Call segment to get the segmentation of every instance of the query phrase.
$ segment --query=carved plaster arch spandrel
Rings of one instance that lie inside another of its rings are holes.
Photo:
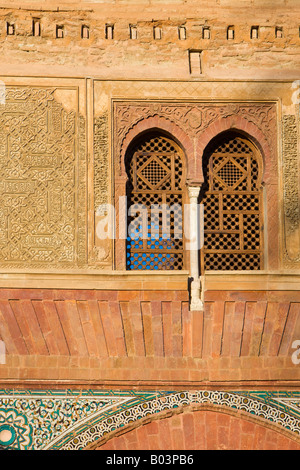
[[[125,178],[126,171],[125,170],[125,155],[128,148],[135,138],[144,132],[157,129],[155,130],[163,131],[170,135],[178,144],[183,150],[187,160],[187,173],[189,170],[189,162],[193,159],[195,146],[194,141],[176,124],[157,115],[154,115],[140,121],[133,126],[128,131],[121,144],[117,154],[121,155],[118,162],[118,171],[119,175]]]
[[[187,158],[188,173],[187,180],[194,183],[203,181],[202,168],[202,155],[207,135],[212,138],[220,132],[233,128],[241,130],[254,138],[268,162],[269,168],[265,176],[277,174],[276,123],[276,105],[272,103],[232,103],[186,102],[157,102],[134,101],[130,102],[114,102],[114,138],[117,175],[124,176],[124,159],[127,147],[132,139],[140,132],[155,127],[168,131],[184,148]]]
[[[216,120],[205,129],[199,138],[196,151],[198,158],[202,163],[203,154],[207,145],[218,135],[229,130],[235,131],[243,134],[256,145],[263,159],[263,169],[264,167],[263,181],[268,182],[275,181],[277,177],[277,154],[271,147],[270,143],[256,123],[250,122],[244,118],[237,115],[237,116],[222,117]]]

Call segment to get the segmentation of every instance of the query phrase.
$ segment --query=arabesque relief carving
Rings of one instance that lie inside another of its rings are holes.
[[[94,163],[93,167],[94,171],[94,199],[95,221],[95,230],[99,221],[103,220],[107,214],[106,205],[110,201],[108,200],[109,182],[109,167],[108,132],[108,113],[106,112],[94,119]],[[106,263],[111,261],[111,249],[110,240],[106,239],[100,240],[95,233],[94,245],[91,253],[90,254],[90,258],[93,263],[106,262]]]
[[[274,126],[276,126],[276,109],[273,103],[259,103],[255,104],[239,103],[204,103],[152,102],[148,103],[132,101],[134,102],[116,102],[114,108],[115,130],[115,155],[122,155],[122,146],[127,133],[140,121],[148,118],[157,115],[176,124],[191,137],[200,137],[210,124],[220,118],[225,118],[229,116],[239,116],[249,122],[253,123],[260,128],[268,142],[270,148],[274,150]],[[272,169],[276,172],[276,167]]]
[[[36,268],[40,267],[55,268],[65,268],[86,264],[86,222],[85,121],[75,110],[67,111],[54,98],[55,87],[24,87],[6,87],[6,103],[1,105],[0,126],[0,265],[12,268],[21,267]]]
[[[94,119],[94,198],[95,209],[100,205],[108,203],[108,131],[108,114],[107,112],[102,115]]]
[[[299,185],[299,165],[297,120],[295,115],[287,115],[283,117],[283,183],[284,205],[285,229],[285,240],[284,261],[286,265],[291,267],[300,263],[300,228]]]

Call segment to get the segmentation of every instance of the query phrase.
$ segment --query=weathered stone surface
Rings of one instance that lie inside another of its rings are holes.
[[[300,5],[278,1],[275,8],[273,2],[260,2],[258,6],[249,0],[243,1],[243,9],[240,2],[208,1],[203,4],[195,1],[152,2],[139,0],[133,3],[120,1],[85,3],[61,2],[60,7],[53,3],[36,5],[29,2],[25,9],[19,9],[17,4],[5,4],[1,10],[0,17],[2,28],[0,39],[1,52],[0,56],[4,72],[19,71],[30,63],[30,73],[54,74],[74,76],[86,75],[106,78],[143,77],[187,78],[190,74],[188,59],[188,50],[201,50],[201,69],[203,77],[236,78],[273,78],[272,70],[276,70],[276,76],[282,78],[295,76],[300,67],[299,50],[299,28],[296,12]],[[33,36],[33,18],[40,20],[40,36]],[[106,38],[106,24],[113,25],[113,37]],[[136,25],[136,39],[130,39],[130,25]],[[234,39],[227,39],[227,28],[233,26]],[[7,36],[7,24],[14,24],[14,34]],[[57,37],[56,26],[63,26],[63,38]],[[252,26],[258,26],[257,37],[251,37]],[[88,38],[82,32],[82,25],[89,28]],[[181,25],[185,27],[185,36],[180,35],[178,29]],[[282,29],[282,37],[276,37],[276,27]],[[161,32],[157,40],[154,32],[157,26]],[[207,33],[203,28],[209,28],[209,40]]]

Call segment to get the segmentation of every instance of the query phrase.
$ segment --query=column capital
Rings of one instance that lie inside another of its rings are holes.
[[[194,198],[198,198],[201,187],[200,185],[196,186],[188,186],[188,194],[190,199]]]

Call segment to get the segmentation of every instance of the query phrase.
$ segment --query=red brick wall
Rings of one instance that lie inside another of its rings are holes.
[[[208,410],[201,411],[187,412],[167,418],[153,421],[135,428],[129,429],[117,437],[113,437],[103,444],[98,446],[95,450],[274,450],[300,450],[300,443],[280,432],[255,422],[249,421],[242,417]]]
[[[0,380],[3,385],[7,383],[22,386],[35,383],[57,385],[68,380],[69,386],[122,387],[141,386],[153,389],[171,389],[214,386],[220,388],[245,386],[266,387],[295,387],[300,379],[300,368],[291,361],[293,340],[300,339],[300,292],[207,292],[204,312],[188,311],[188,293],[183,291],[116,291],[33,289],[2,289],[0,293],[0,339],[6,343],[6,363],[0,367]]]

